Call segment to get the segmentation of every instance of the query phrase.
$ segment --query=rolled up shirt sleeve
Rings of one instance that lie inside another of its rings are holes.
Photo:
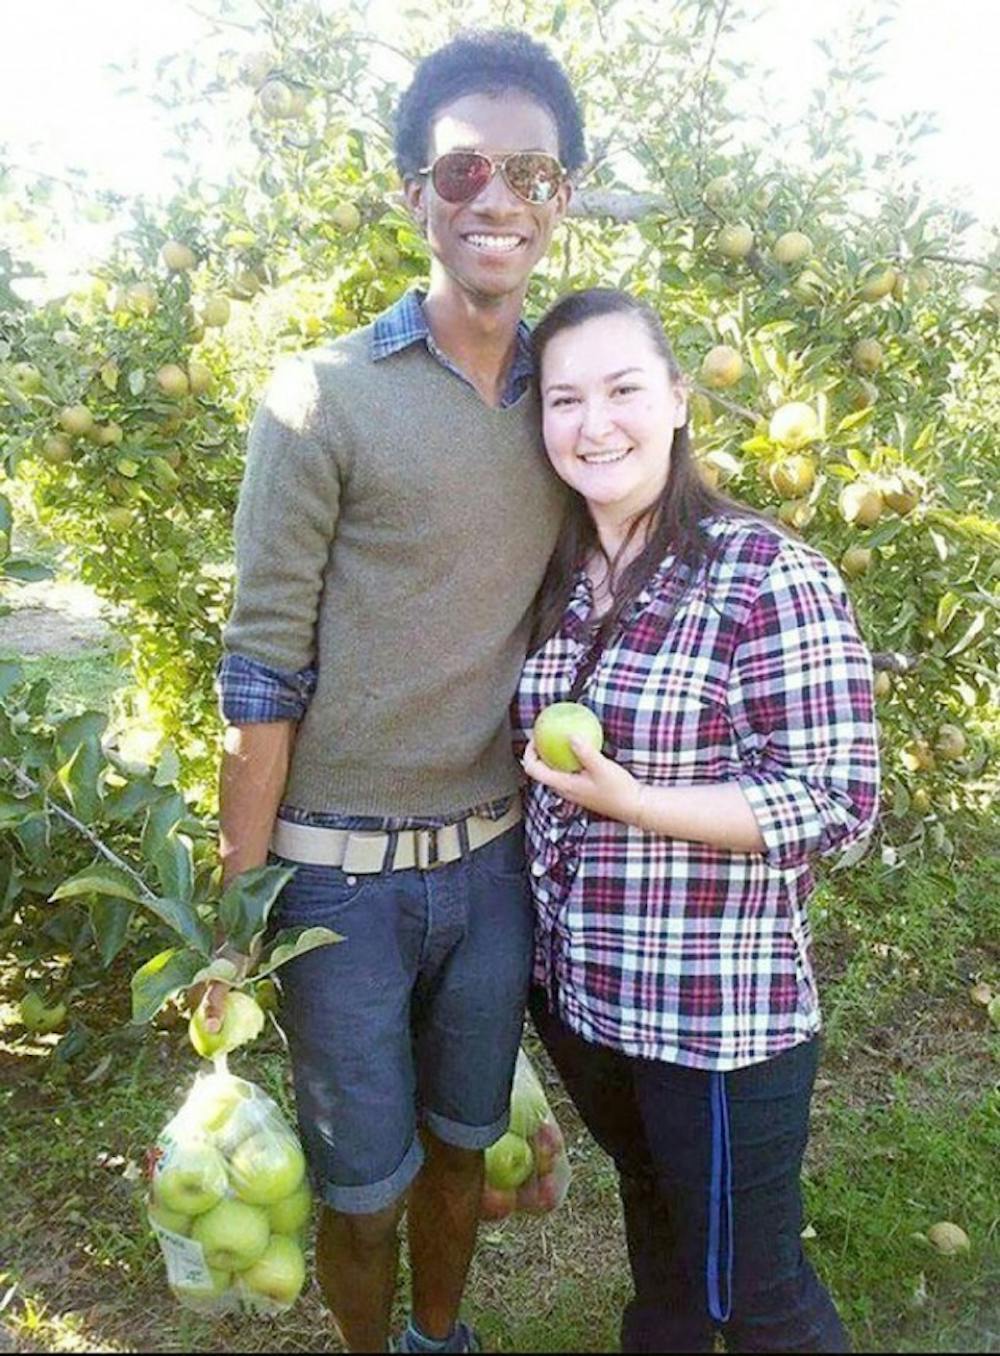
[[[226,724],[235,725],[288,721],[299,722],[304,716],[316,684],[316,669],[311,665],[294,672],[278,670],[238,654],[226,653],[218,667],[216,685],[222,715]]]
[[[784,870],[800,866],[812,856],[838,854],[871,832],[878,812],[879,770],[870,655],[857,630],[844,586],[833,566],[818,554],[793,542],[782,543],[747,617],[735,650],[731,676],[730,709],[744,767],[739,783],[757,819],[769,864]]]

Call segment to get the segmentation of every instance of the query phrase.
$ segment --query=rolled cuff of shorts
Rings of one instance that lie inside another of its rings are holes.
[[[427,1127],[439,1140],[454,1147],[470,1150],[484,1150],[499,1140],[509,1127],[509,1108],[504,1111],[503,1115],[489,1126],[472,1126],[452,1120],[425,1108],[423,1114],[423,1120]]]
[[[325,1203],[333,1209],[344,1214],[373,1214],[389,1206],[403,1194],[415,1178],[424,1161],[424,1152],[419,1139],[416,1135],[401,1163],[390,1176],[372,1184],[357,1186],[342,1186],[328,1182],[322,1185],[320,1193]]]

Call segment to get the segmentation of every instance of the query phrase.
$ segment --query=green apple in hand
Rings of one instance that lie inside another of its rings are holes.
[[[266,1212],[258,1207],[227,1197],[195,1220],[191,1232],[192,1239],[202,1245],[208,1266],[228,1271],[241,1271],[251,1266],[263,1256],[269,1241],[269,1226]]]
[[[582,766],[570,746],[570,739],[576,737],[598,751],[602,748],[604,738],[602,726],[597,716],[585,706],[574,702],[557,702],[544,709],[536,719],[531,736],[539,756],[546,765],[556,771],[577,772]]]
[[[207,1029],[204,998],[192,1015],[189,1024],[189,1038],[196,1052],[204,1058],[211,1058],[226,1053],[255,1039],[264,1027],[265,1015],[253,997],[238,990],[230,989],[225,996],[222,1025],[219,1031],[211,1032]]]
[[[184,1215],[200,1215],[210,1210],[222,1200],[227,1188],[226,1164],[222,1156],[207,1139],[200,1137],[171,1144],[157,1166],[153,1180],[153,1196],[156,1204],[176,1213]]]
[[[271,1238],[264,1253],[258,1261],[239,1275],[240,1295],[253,1307],[257,1303],[266,1311],[277,1305],[284,1307],[291,1305],[298,1296],[304,1284],[306,1271],[305,1258],[299,1245],[291,1238],[278,1234]]]
[[[229,1169],[230,1183],[240,1199],[254,1206],[271,1206],[291,1195],[303,1181],[305,1174],[305,1159],[298,1144],[291,1136],[276,1133],[270,1129],[264,1129],[249,1136],[237,1145],[230,1158]]]
[[[312,1194],[308,1183],[303,1181],[295,1191],[285,1198],[267,1207],[272,1234],[276,1234],[294,1236],[304,1227],[309,1218],[312,1205]]]
[[[521,1136],[508,1132],[485,1152],[485,1174],[488,1185],[501,1191],[516,1190],[531,1176],[534,1169],[534,1160],[531,1148]]]

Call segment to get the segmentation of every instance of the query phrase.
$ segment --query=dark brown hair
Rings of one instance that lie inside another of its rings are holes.
[[[667,556],[674,555],[677,577],[692,585],[715,552],[703,520],[719,514],[760,519],[760,515],[721,494],[707,483],[695,462],[689,421],[675,430],[670,455],[669,473],[662,494],[633,519],[618,557],[608,561],[613,601],[596,634],[595,651],[601,649],[630,605]],[[666,337],[659,317],[649,305],[615,288],[591,288],[564,297],[547,312],[533,332],[536,379],[540,394],[542,364],[546,347],[556,335],[598,317],[622,314],[632,316],[644,327],[655,350],[662,357],[672,382],[683,385],[683,374]],[[558,630],[573,590],[578,569],[592,552],[602,548],[583,495],[571,490],[569,508],[537,604],[533,644],[536,649]],[[645,532],[645,544],[637,556],[619,573],[618,560],[638,532]]]

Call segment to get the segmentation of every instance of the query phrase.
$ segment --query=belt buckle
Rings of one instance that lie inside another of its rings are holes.
[[[416,858],[418,870],[431,871],[446,864],[440,859],[439,850],[439,828],[435,827],[416,830]]]

